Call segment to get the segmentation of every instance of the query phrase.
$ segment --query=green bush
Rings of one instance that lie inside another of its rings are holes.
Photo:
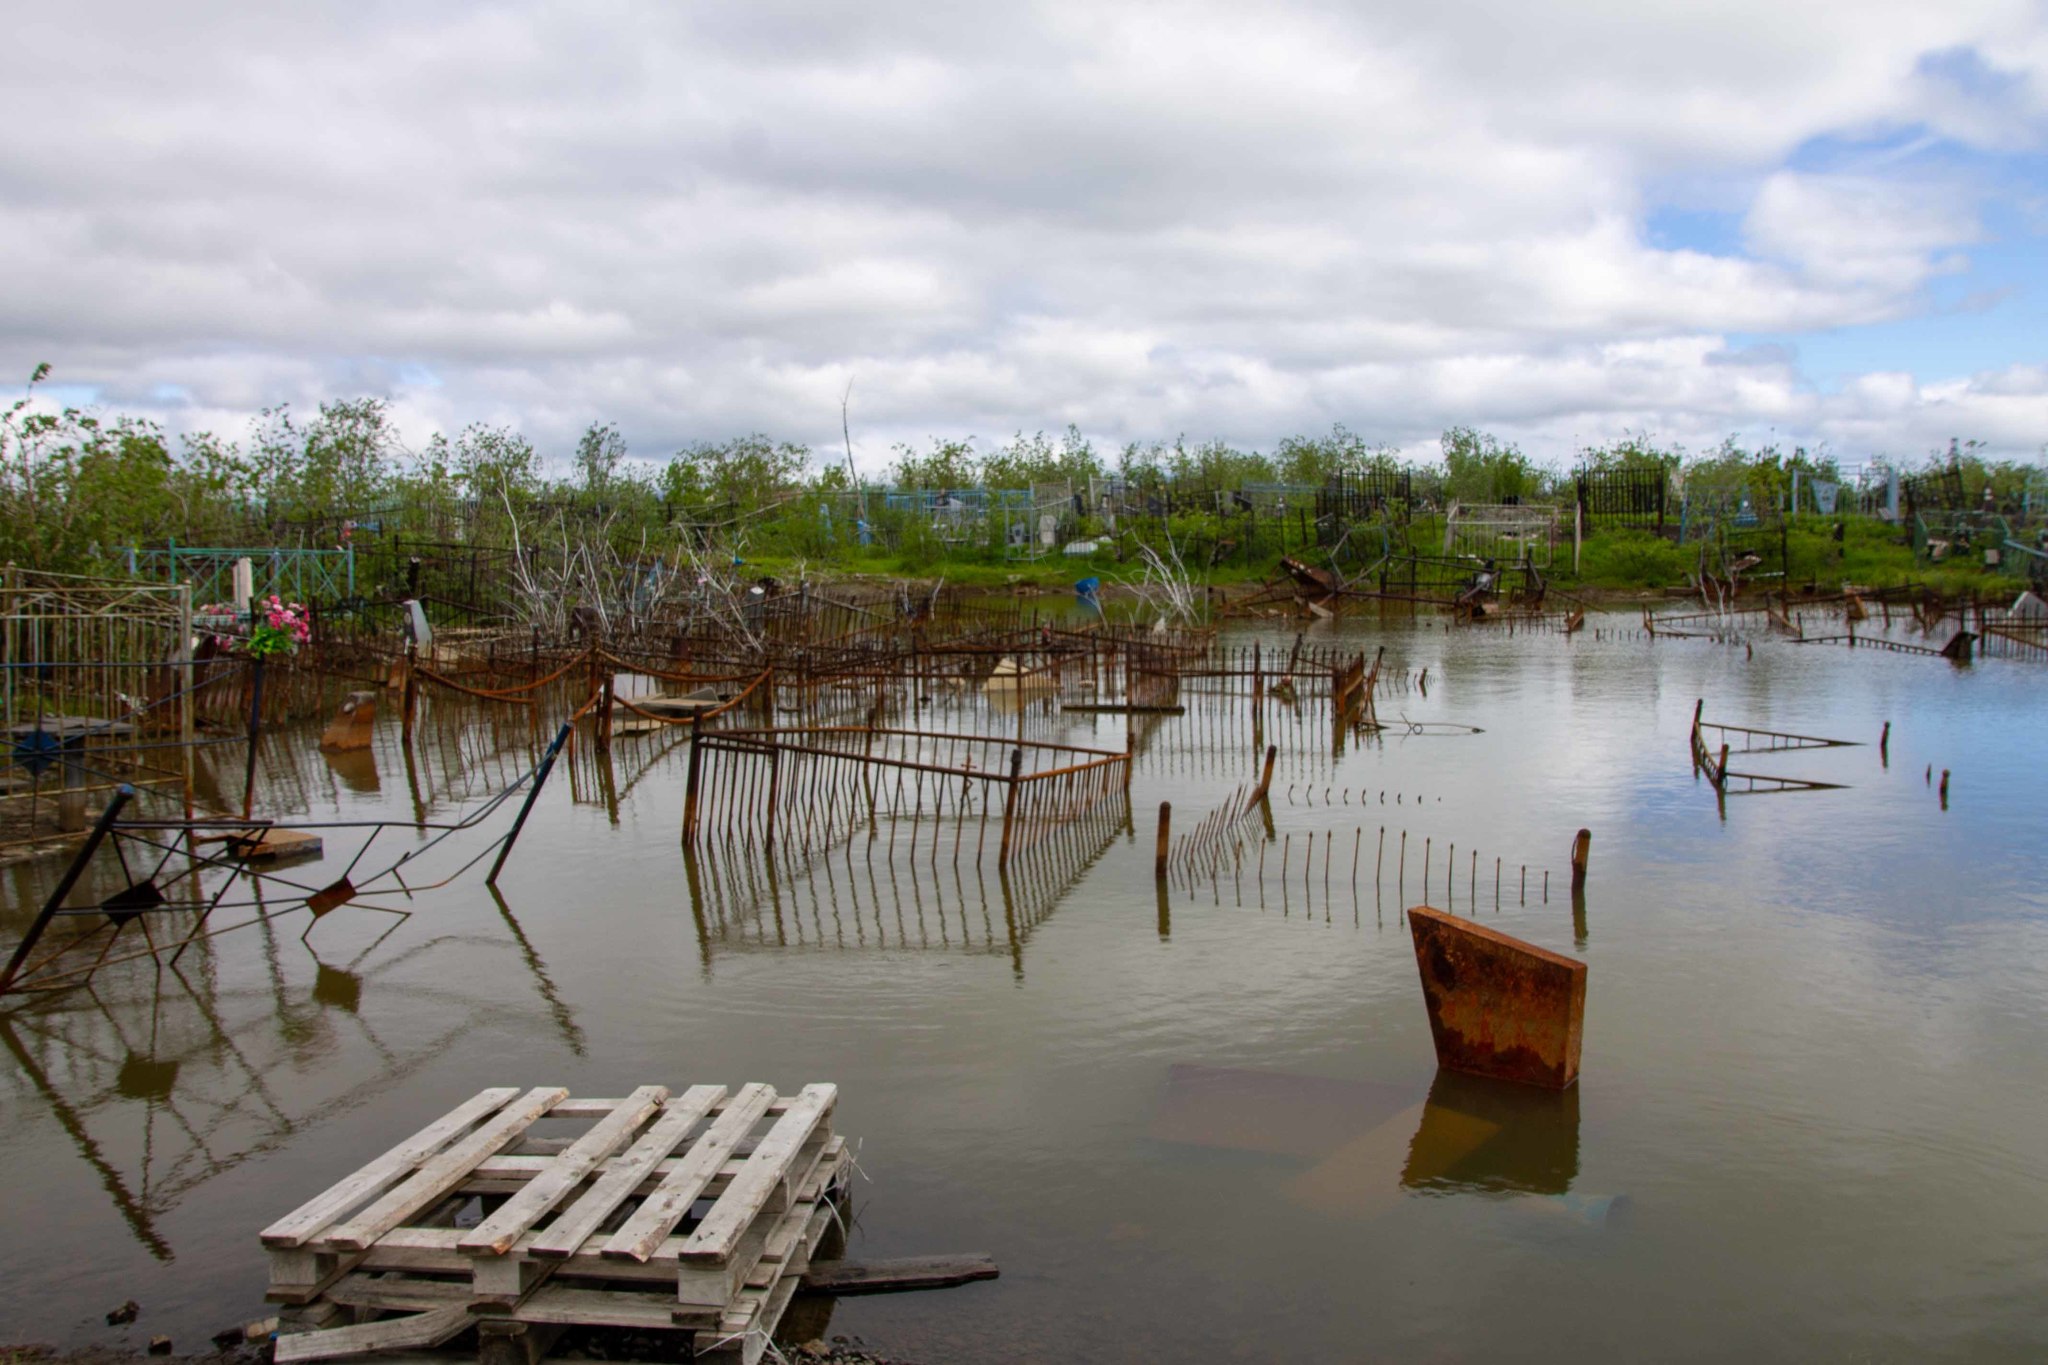
[[[1693,558],[1681,546],[1644,530],[1617,530],[1598,533],[1584,543],[1581,556],[1581,578],[1586,583],[1603,586],[1660,588],[1686,583]]]

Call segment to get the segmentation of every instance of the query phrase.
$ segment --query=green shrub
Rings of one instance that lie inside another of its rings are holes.
[[[1661,588],[1686,583],[1694,559],[1685,549],[1650,532],[1637,530],[1616,530],[1599,533],[1584,542],[1581,557],[1581,579],[1587,583],[1605,586]]]

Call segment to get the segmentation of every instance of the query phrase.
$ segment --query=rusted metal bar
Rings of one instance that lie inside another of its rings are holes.
[[[559,753],[571,734],[573,725],[564,722],[536,769],[532,785],[485,880],[487,885],[495,886],[498,876],[519,836]]]
[[[1155,880],[1163,884],[1167,875],[1169,843],[1170,839],[1172,807],[1170,801],[1161,801],[1155,847]]]
[[[694,846],[697,831],[699,790],[702,761],[702,734],[700,716],[694,714],[691,719],[690,754],[688,762],[683,819],[682,840],[685,846]]]
[[[134,787],[125,784],[118,788],[29,928],[21,943],[17,946],[4,971],[0,971],[0,994],[5,994],[12,986],[20,969],[76,884],[95,853],[115,824],[121,811],[136,793]]]
[[[999,848],[998,870],[1006,869],[1009,861],[1013,835],[1012,826],[1015,807],[1020,785],[1019,780],[1023,757],[1022,748],[1012,750]]]

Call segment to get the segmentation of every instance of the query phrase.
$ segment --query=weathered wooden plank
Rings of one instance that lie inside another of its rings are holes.
[[[845,1138],[834,1134],[826,1140],[821,1159],[798,1188],[794,1203],[814,1203],[824,1195],[825,1191],[838,1181],[851,1162]]]
[[[513,1194],[541,1172],[552,1157],[500,1156],[487,1159],[476,1167],[460,1188],[469,1193],[490,1193]],[[672,1156],[658,1162],[644,1175],[635,1192],[643,1194],[650,1193],[681,1165],[682,1157]],[[714,1179],[714,1184],[739,1173],[751,1151],[746,1143],[729,1156]],[[601,1177],[610,1171],[624,1157],[616,1157],[600,1165],[596,1173]]]
[[[742,1233],[723,1260],[710,1264],[679,1260],[676,1273],[676,1302],[687,1307],[721,1308],[730,1302],[763,1257],[770,1238],[783,1220],[777,1210],[763,1211]],[[797,1164],[803,1168],[798,1181],[808,1179],[820,1161],[828,1134],[816,1134],[804,1150],[809,1156],[800,1155]]]
[[[270,1285],[274,1287],[292,1287],[312,1284],[321,1278],[329,1266],[323,1264],[323,1259],[330,1263],[334,1254],[295,1249],[269,1249],[266,1254]]]
[[[368,1271],[395,1271],[421,1273],[473,1275],[477,1262],[455,1250],[452,1239],[433,1241],[416,1234],[414,1229],[399,1228],[387,1234],[361,1258],[360,1269]],[[674,1279],[673,1260],[652,1260],[647,1263],[603,1260],[594,1252],[584,1252],[563,1261],[549,1261],[544,1264],[560,1267],[563,1273],[661,1284],[671,1299]],[[524,1246],[515,1246],[514,1255],[523,1253]],[[680,1244],[680,1237],[667,1239]]]
[[[359,1204],[378,1195],[473,1124],[498,1110],[519,1093],[516,1087],[487,1089],[263,1230],[263,1245],[281,1248],[295,1248]]]
[[[521,1256],[506,1257],[474,1257],[470,1259],[472,1279],[469,1311],[475,1315],[504,1315],[538,1288],[563,1262],[545,1262]]]
[[[366,1250],[377,1238],[456,1187],[480,1159],[498,1150],[567,1095],[566,1089],[549,1087],[532,1089],[472,1135],[428,1160],[410,1177],[347,1222],[332,1229],[325,1240],[345,1250]]]
[[[512,1313],[514,1321],[667,1330],[691,1330],[690,1326],[673,1321],[672,1307],[665,1294],[577,1288],[551,1284],[539,1290]]]
[[[363,1254],[328,1253],[323,1256],[310,1280],[293,1280],[273,1278],[266,1288],[264,1296],[267,1302],[282,1305],[305,1305],[313,1303],[333,1283],[343,1275],[357,1268],[363,1258]],[[272,1257],[292,1253],[273,1253]]]
[[[802,1273],[808,1266],[812,1254],[821,1241],[832,1217],[831,1211],[822,1204],[796,1208],[777,1221],[777,1229],[770,1239],[771,1250],[779,1245],[781,1251],[771,1259],[766,1253],[745,1282],[749,1288],[768,1289],[784,1275]]]
[[[571,1258],[623,1200],[628,1198],[727,1092],[723,1085],[699,1085],[666,1102],[662,1113],[623,1157],[605,1163],[603,1173],[591,1188],[533,1241],[531,1254],[545,1258]]]
[[[601,1118],[623,1101],[619,1099],[570,1097],[549,1113],[551,1118]],[[775,1116],[785,1112],[793,1097],[783,1097],[771,1102],[768,1113]],[[562,1145],[567,1146],[567,1141],[563,1140]]]
[[[825,1119],[836,1101],[836,1086],[829,1084],[806,1085],[792,1106],[756,1148],[740,1175],[731,1183],[685,1242],[681,1260],[723,1261],[781,1183],[817,1125]]]
[[[469,1325],[469,1314],[463,1304],[453,1304],[405,1317],[387,1319],[370,1323],[318,1331],[280,1335],[275,1342],[273,1359],[283,1365],[293,1362],[330,1359],[376,1351],[434,1347],[443,1344]]]
[[[773,1334],[799,1285],[800,1277],[792,1274],[782,1277],[766,1289],[750,1289],[744,1292],[752,1300],[742,1315],[729,1315],[721,1321],[717,1334],[707,1341],[703,1333],[693,1345],[693,1359],[716,1362],[738,1361],[740,1365],[758,1365],[771,1343]]]
[[[812,1264],[802,1277],[804,1291],[847,1295],[893,1293],[949,1287],[975,1281],[998,1278],[999,1270],[993,1258],[981,1252],[951,1255],[923,1256],[863,1262],[839,1261]]]
[[[553,1162],[550,1169],[537,1176],[459,1242],[458,1249],[473,1255],[501,1256],[510,1251],[515,1241],[582,1183],[589,1173],[626,1143],[669,1094],[665,1086],[646,1086],[638,1089]]]
[[[357,1272],[345,1275],[327,1290],[325,1299],[356,1308],[412,1312],[427,1311],[452,1304],[467,1306],[471,1297],[471,1287],[465,1283],[400,1276],[384,1277]]]
[[[508,1147],[504,1153],[490,1159],[478,1169],[487,1169],[495,1163],[505,1163],[504,1170],[509,1172],[525,1171],[529,1174],[537,1173],[545,1159],[566,1150],[574,1140],[569,1138],[529,1136]],[[587,1106],[604,1105],[607,1109],[584,1116],[599,1117],[618,1101],[580,1101],[572,1098],[550,1112],[550,1118],[573,1117]],[[777,1117],[784,1113],[792,1101],[792,1097],[779,1097],[771,1102],[765,1112],[767,1117]],[[709,1111],[714,1117],[723,1110],[723,1101]],[[744,1141],[738,1150],[743,1154],[751,1149]]]
[[[382,1236],[374,1246],[358,1257],[361,1270],[469,1274],[476,1264],[456,1250],[464,1230],[449,1228],[400,1227]],[[672,1234],[661,1242],[647,1262],[603,1258],[598,1250],[586,1246],[561,1264],[561,1275],[644,1281],[673,1287],[684,1237]],[[800,1203],[813,1202],[846,1167],[848,1160],[845,1140],[835,1134],[826,1145],[822,1159],[798,1196]],[[544,1230],[523,1236],[513,1248],[513,1255],[531,1255]]]
[[[775,1094],[766,1084],[750,1083],[744,1087],[678,1166],[602,1248],[604,1257],[645,1261],[689,1211],[690,1206],[735,1145],[751,1130]],[[788,1120],[787,1113],[777,1125]]]
[[[317,1242],[310,1246],[294,1250],[268,1249],[265,1254],[271,1265],[271,1281],[266,1290],[265,1299],[278,1304],[303,1305],[314,1302],[328,1287],[361,1263],[366,1253],[337,1251]],[[464,1200],[462,1196],[450,1196],[416,1221],[431,1227],[452,1231],[452,1218]]]

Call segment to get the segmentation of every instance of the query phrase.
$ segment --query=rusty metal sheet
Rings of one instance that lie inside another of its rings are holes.
[[[1560,1090],[1576,1082],[1580,1060],[1587,970],[1585,964],[1430,907],[1418,906],[1407,911],[1439,1065],[1453,1070]]]

